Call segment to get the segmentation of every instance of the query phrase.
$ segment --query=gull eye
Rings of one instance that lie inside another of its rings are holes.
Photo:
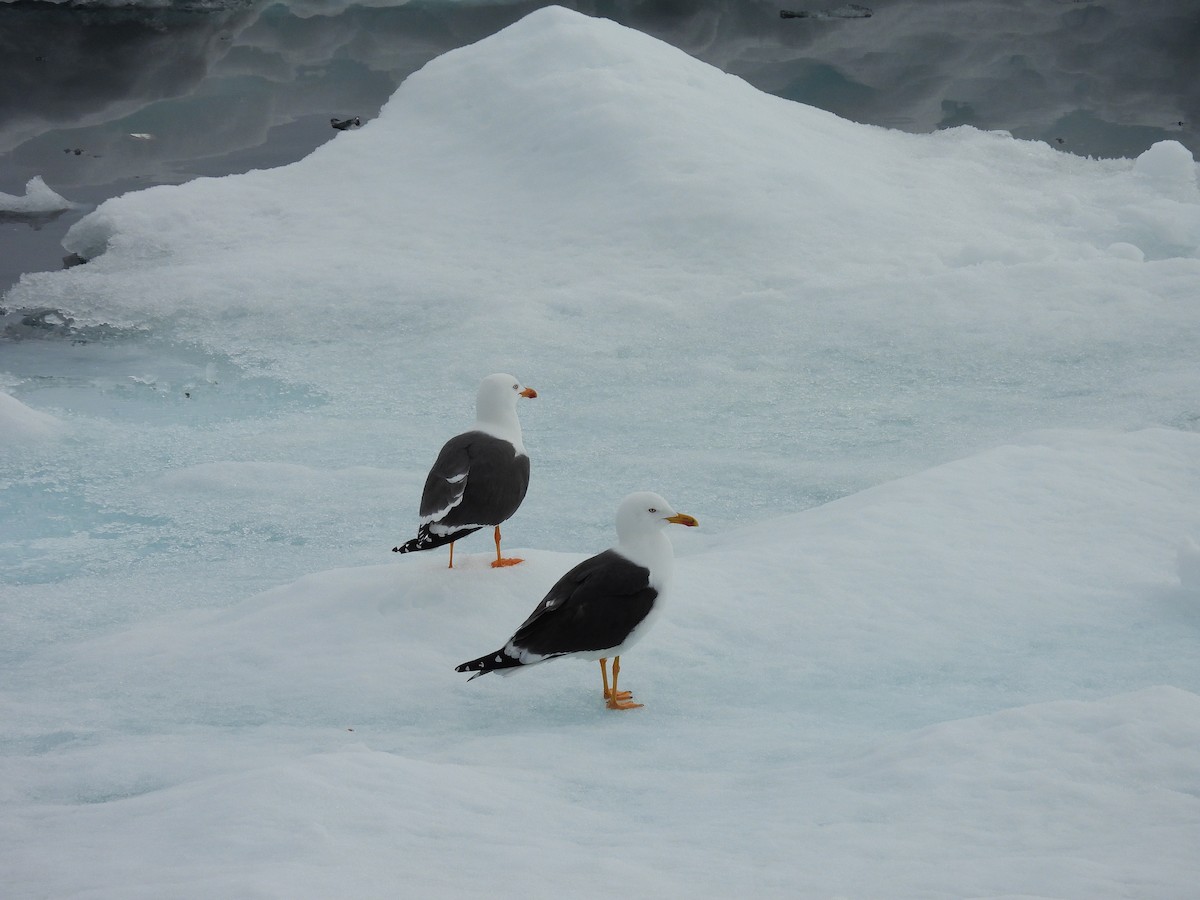
[[[519,386],[518,384],[514,384],[513,386],[513,390],[519,390]]]
[[[650,508],[649,510],[648,508],[648,512],[653,514],[658,512],[658,510],[654,508]]]

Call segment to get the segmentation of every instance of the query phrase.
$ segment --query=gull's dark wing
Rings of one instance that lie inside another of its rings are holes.
[[[613,550],[607,550],[579,564],[561,578],[512,637],[510,643],[514,648],[543,656],[555,656],[573,652],[600,651],[619,646],[652,609],[658,593],[649,583],[649,570],[631,561]]]
[[[422,495],[419,513],[422,524],[440,520],[454,507],[460,503],[465,492],[470,471],[471,432],[451,438],[442,448],[427,477]]]

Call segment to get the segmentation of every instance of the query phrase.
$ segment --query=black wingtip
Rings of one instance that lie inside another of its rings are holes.
[[[467,679],[468,682],[488,673],[488,670],[483,662],[478,660],[461,664],[455,667],[455,671],[459,673],[472,673],[470,678]]]
[[[392,552],[401,553],[417,552],[434,549],[450,544],[461,538],[478,531],[480,528],[464,528],[444,534],[434,534],[430,532],[428,524],[419,527],[417,536],[394,548]]]
[[[510,656],[502,649],[456,666],[455,671],[462,673],[472,672],[472,677],[468,681],[494,671],[518,667],[522,665],[519,659]]]
[[[495,657],[497,661],[503,659],[503,653],[499,651],[497,653],[484,656],[471,661],[465,662],[455,667],[455,672],[471,672],[476,671],[481,672],[490,670],[491,666],[488,661],[490,657]]]

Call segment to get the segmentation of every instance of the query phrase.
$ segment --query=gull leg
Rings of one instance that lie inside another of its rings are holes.
[[[611,694],[607,701],[607,707],[611,709],[624,709],[641,708],[643,704],[630,702],[628,698],[632,696],[631,692],[624,692],[618,691],[617,685],[620,668],[619,656],[613,658],[613,677]]]
[[[608,681],[607,658],[601,658],[599,661],[602,673],[603,691],[604,700],[608,700],[613,697],[613,692],[610,690]],[[632,696],[631,692],[625,691],[619,693],[616,699],[621,700],[628,700]],[[614,660],[614,669],[616,668],[616,664]],[[615,672],[614,674],[614,687],[615,685]]]
[[[500,551],[501,537],[501,532],[498,524],[494,530],[494,538],[496,549],[496,560],[490,564],[493,567],[500,567],[516,565],[524,561],[520,558],[503,558]]]
[[[449,545],[449,563],[448,568],[453,568],[454,542],[452,541]]]

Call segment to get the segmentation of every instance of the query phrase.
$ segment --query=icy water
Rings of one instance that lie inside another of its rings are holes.
[[[0,2],[0,53],[6,72],[0,83],[0,191],[19,196],[35,174],[78,207],[56,217],[0,221],[0,292],[25,272],[59,268],[63,262],[62,236],[73,222],[106,198],[154,184],[277,166],[294,161],[334,136],[330,118],[370,120],[406,76],[449,49],[480,40],[546,3],[415,2],[386,7],[313,0],[294,3],[196,3],[182,9],[72,8],[52,3]],[[615,20],[658,37],[771,93],[829,110],[851,120],[920,132],[961,124],[1011,131],[1081,155],[1132,157],[1167,136],[1200,153],[1193,121],[1200,117],[1200,76],[1195,48],[1200,38],[1200,15],[1194,3],[1034,2],[896,2],[875,4],[870,17],[781,18],[779,3],[741,2],[568,2],[561,5]],[[818,13],[847,6],[809,3],[787,7]]]

